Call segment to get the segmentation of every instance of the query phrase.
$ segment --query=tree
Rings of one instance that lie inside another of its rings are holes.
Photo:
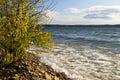
[[[41,27],[42,25],[38,28],[37,23],[38,25],[38,22],[43,20],[47,17],[45,11],[46,10],[45,5],[45,1],[43,0],[0,0],[0,62],[4,63],[2,64],[8,64],[17,61],[19,59],[26,58],[27,54],[26,51],[30,46],[32,44],[36,46],[46,50],[50,49],[50,47],[54,44],[49,40],[52,38],[51,34],[47,32],[43,32]],[[38,9],[39,7],[39,11]]]

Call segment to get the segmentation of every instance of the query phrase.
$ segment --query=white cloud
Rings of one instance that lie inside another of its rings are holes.
[[[91,7],[87,9],[84,9],[83,12],[87,14],[83,17],[85,18],[96,19],[110,19],[114,18],[114,17],[110,15],[115,15],[120,14],[120,6],[93,6],[95,7]]]
[[[82,11],[80,9],[76,8],[69,8],[64,10],[66,14],[67,13],[80,13]]]
[[[120,15],[120,6],[94,6],[92,7],[87,8],[83,9],[75,8],[70,8],[66,9],[61,12],[53,11],[49,11],[49,16],[52,16],[53,20],[52,19],[52,23],[61,24],[115,24],[119,23]]]

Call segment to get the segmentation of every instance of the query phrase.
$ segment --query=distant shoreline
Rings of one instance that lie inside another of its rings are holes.
[[[45,27],[120,27],[120,23],[119,25],[66,25],[54,24],[44,24]]]

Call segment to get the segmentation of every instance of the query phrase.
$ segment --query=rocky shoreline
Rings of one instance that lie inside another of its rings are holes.
[[[4,68],[0,69],[0,80],[73,80],[69,78],[63,73],[59,73],[55,71],[49,66],[44,64],[45,63],[37,62],[36,60],[32,59],[24,59],[20,60],[15,63],[10,64],[5,66]]]

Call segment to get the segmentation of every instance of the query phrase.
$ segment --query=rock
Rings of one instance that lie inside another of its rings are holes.
[[[16,76],[14,77],[19,78],[19,75],[17,74],[14,75]]]
[[[55,76],[54,79],[55,80],[59,80],[59,78]]]
[[[16,74],[15,75],[9,78],[9,80],[19,80],[19,76],[20,75]]]
[[[44,73],[46,72],[42,69],[41,72]]]
[[[49,73],[45,73],[46,80],[51,80],[51,76],[49,75],[47,74]]]
[[[22,59],[14,63],[7,65],[7,67],[4,67],[6,68],[1,70],[0,68],[0,74],[1,72],[0,76],[0,80],[72,80],[70,79],[63,73],[59,73],[53,70],[49,65],[44,65],[46,64],[39,62],[41,63],[36,62],[31,59]],[[1,62],[0,64],[2,64]]]
[[[37,76],[38,76],[38,74],[34,72],[31,72],[32,75]]]

